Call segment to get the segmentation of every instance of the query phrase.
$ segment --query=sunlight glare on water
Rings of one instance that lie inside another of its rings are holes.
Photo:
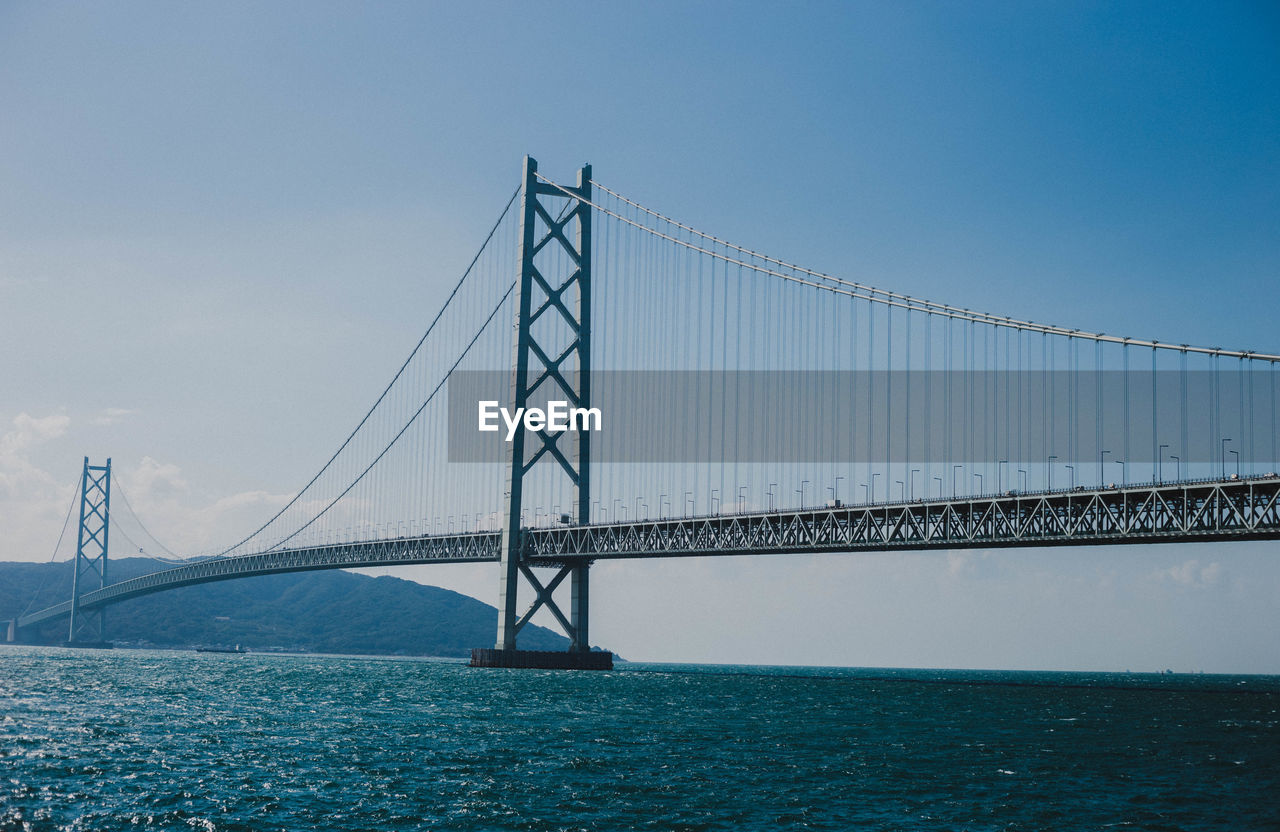
[[[196,829],[213,830],[599,830],[862,829],[1280,829],[1280,677],[1189,676],[624,665],[612,672],[477,670],[453,661],[13,648],[0,651],[0,830]]]

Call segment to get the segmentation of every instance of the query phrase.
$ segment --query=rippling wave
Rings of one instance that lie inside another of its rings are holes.
[[[1280,677],[1253,677],[858,670],[629,665],[610,673],[471,669],[453,661],[14,648],[0,650],[0,830],[432,830],[1053,829],[1280,829]]]

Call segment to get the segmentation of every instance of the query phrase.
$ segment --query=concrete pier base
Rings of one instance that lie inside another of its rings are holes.
[[[114,644],[109,641],[65,641],[61,646],[69,648],[92,649],[114,649]]]
[[[613,654],[607,651],[579,652],[504,650],[489,648],[473,648],[470,664],[471,667],[547,669],[613,670]]]

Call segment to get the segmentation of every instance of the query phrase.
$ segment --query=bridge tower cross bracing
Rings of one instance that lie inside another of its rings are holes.
[[[104,587],[107,583],[109,521],[109,510],[111,486],[111,459],[102,466],[92,466],[85,456],[82,476],[78,534],[74,569],[68,640],[68,645],[99,645],[106,642],[105,608],[100,606],[92,610],[85,610],[80,607],[80,599],[83,594]]]
[[[591,408],[591,166],[579,169],[576,187],[553,185],[539,179],[536,160],[526,156],[524,163],[516,327],[510,393],[512,408],[526,408],[540,387],[552,399],[564,399],[571,408]],[[577,508],[570,520],[583,525],[590,521],[590,430],[566,432],[528,431],[521,425],[507,448],[507,485],[500,552],[501,557],[496,652],[515,651],[518,631],[545,605],[571,639],[570,653],[589,653],[589,561],[563,566],[545,585],[523,559],[523,502],[526,480],[534,466],[558,466],[573,487]],[[517,591],[522,577],[535,590],[536,598],[524,613],[517,616]],[[570,609],[567,618],[552,596],[567,577],[570,583]],[[562,253],[569,267],[566,274],[544,273],[544,268],[557,259],[550,255]]]

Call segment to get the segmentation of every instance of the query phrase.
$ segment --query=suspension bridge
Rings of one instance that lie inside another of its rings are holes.
[[[1274,540],[1280,535],[1280,452],[1277,448],[1278,355],[1120,336],[1000,316],[912,297],[823,273],[734,244],[666,216],[593,180],[589,165],[569,185],[548,179],[528,157],[521,180],[418,341],[371,407],[307,483],[256,528],[224,547],[169,562],[163,570],[113,584],[108,578],[110,538],[151,537],[128,504],[112,513],[111,465],[83,462],[71,598],[9,621],[10,642],[26,628],[66,616],[69,645],[106,643],[106,607],[142,595],[205,582],[303,570],[469,562],[498,563],[498,620],[495,646],[474,651],[473,665],[607,668],[612,659],[589,642],[589,574],[594,560],[627,558]],[[560,431],[524,422],[509,437],[478,430],[477,405],[500,403],[515,412],[556,401],[602,413],[603,429]],[[545,609],[571,640],[566,654],[532,654],[515,648],[520,628]]]

